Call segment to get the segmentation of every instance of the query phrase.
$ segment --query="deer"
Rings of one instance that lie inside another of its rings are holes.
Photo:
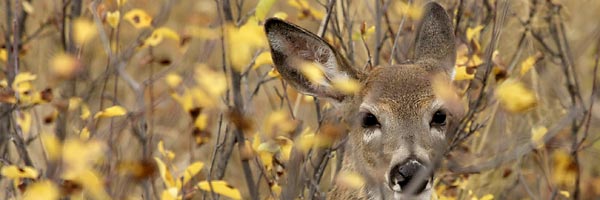
[[[301,93],[334,101],[335,109],[340,110],[342,121],[349,126],[341,171],[350,171],[365,177],[365,184],[359,189],[344,187],[335,185],[327,194],[327,199],[432,199],[434,172],[440,165],[453,134],[453,129],[458,123],[461,117],[461,110],[449,108],[448,102],[434,93],[433,84],[433,77],[445,77],[446,84],[452,84],[456,54],[456,47],[452,20],[442,6],[434,2],[429,2],[423,8],[423,14],[416,29],[412,59],[406,63],[389,65],[384,64],[367,69],[362,69],[350,65],[348,60],[330,44],[320,37],[301,27],[277,18],[270,18],[265,21],[264,27],[271,51],[274,66],[284,80]],[[354,94],[343,93],[336,90],[331,81],[338,78],[349,78],[357,80],[361,86],[360,90]],[[301,72],[302,62],[312,62],[317,63],[325,78],[318,82],[312,82]]]

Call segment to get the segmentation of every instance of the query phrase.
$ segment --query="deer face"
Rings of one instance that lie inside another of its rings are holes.
[[[445,101],[435,95],[432,86],[433,77],[445,77],[449,85],[452,76],[456,53],[451,20],[441,6],[436,3],[428,3],[424,9],[424,16],[417,30],[413,64],[386,66],[378,66],[368,71],[352,67],[333,47],[317,36],[299,27],[277,19],[270,19],[264,24],[269,41],[275,66],[283,78],[301,92],[312,95],[331,99],[337,101],[350,129],[343,169],[357,172],[363,175],[368,181],[362,193],[355,196],[396,198],[405,197],[423,197],[429,200],[433,176],[433,171],[446,147],[450,128],[460,114],[448,108]],[[348,78],[355,79],[362,83],[361,91],[353,95],[344,94],[333,88],[332,80]],[[301,72],[302,62],[311,62],[318,63],[325,77],[323,81],[311,82]]]

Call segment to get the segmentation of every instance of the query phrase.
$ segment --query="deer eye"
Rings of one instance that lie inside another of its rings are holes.
[[[364,113],[362,117],[362,121],[361,124],[363,128],[379,128],[380,126],[380,124],[377,118],[373,114],[369,113]]]
[[[446,122],[447,116],[446,112],[442,110],[437,110],[433,115],[430,124],[431,127],[435,127],[434,126],[438,127],[446,125]]]

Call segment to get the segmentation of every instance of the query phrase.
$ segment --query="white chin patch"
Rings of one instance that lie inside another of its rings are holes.
[[[381,137],[381,131],[380,129],[376,129],[372,131],[370,131],[368,132],[363,135],[363,141],[368,143],[380,137]]]
[[[422,192],[417,195],[413,195],[405,194],[401,193],[401,189],[399,185],[395,185],[391,188],[394,192],[393,197],[394,195],[394,199],[399,200],[409,199],[422,200],[420,199],[426,200],[430,200],[432,197],[432,193],[433,181],[429,181],[426,186],[426,187]]]

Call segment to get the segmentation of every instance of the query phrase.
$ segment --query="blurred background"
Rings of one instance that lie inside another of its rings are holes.
[[[425,1],[417,0],[147,0],[61,0],[49,1],[7,0],[0,4],[0,66],[2,70],[0,86],[0,189],[3,199],[43,198],[104,199],[254,199],[324,198],[334,183],[360,188],[362,177],[337,177],[344,135],[334,134],[341,131],[322,123],[327,115],[336,116],[335,106],[327,100],[301,94],[284,82],[273,67],[263,27],[265,18],[278,17],[317,33],[343,54],[355,68],[402,63],[410,61],[415,29]],[[442,166],[436,174],[434,199],[596,199],[600,197],[600,133],[597,82],[600,30],[597,20],[600,0],[439,0],[454,20],[458,52],[454,84],[467,112],[459,127]],[[303,176],[290,180],[291,169],[304,171]]]

